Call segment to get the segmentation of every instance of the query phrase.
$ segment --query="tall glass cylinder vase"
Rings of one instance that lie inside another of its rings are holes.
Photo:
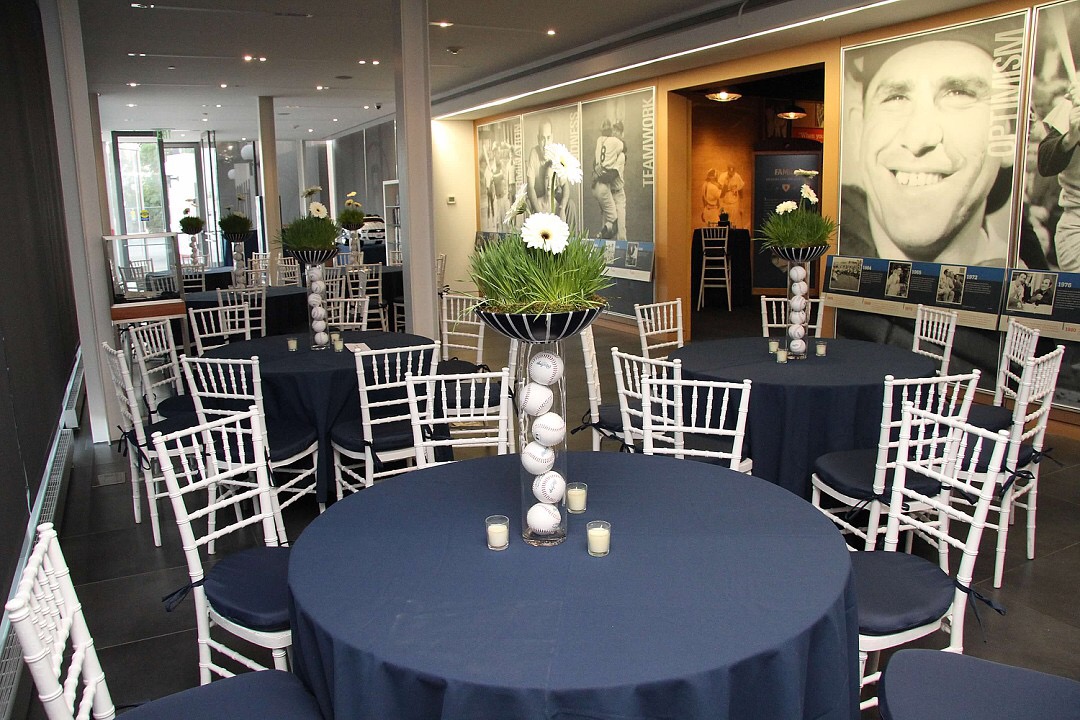
[[[329,347],[330,341],[326,303],[326,285],[324,279],[324,263],[337,255],[337,249],[331,250],[299,250],[289,251],[290,256],[295,257],[302,267],[303,276],[307,291],[307,300],[309,323],[310,346],[312,350],[323,350]]]
[[[355,266],[363,263],[362,250],[362,246],[359,234],[359,227],[346,227],[349,238],[349,247],[350,251],[349,258],[349,264]]]
[[[806,359],[808,345],[807,328],[811,318],[810,290],[811,278],[811,262],[825,254],[830,249],[828,245],[792,248],[774,248],[774,253],[787,261],[786,281],[787,285],[786,327],[787,355],[789,360]]]
[[[246,266],[245,241],[248,233],[226,233],[225,237],[230,242],[233,268],[233,287],[244,287],[246,284]]]
[[[593,308],[576,312],[529,315],[477,312],[489,327],[519,343],[514,375],[520,455],[519,483],[522,539],[528,544],[541,547],[558,545],[567,538],[566,488],[569,477],[567,468],[565,362],[561,341],[577,335],[595,320],[603,308]]]

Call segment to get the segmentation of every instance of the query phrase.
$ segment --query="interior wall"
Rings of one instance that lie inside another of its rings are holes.
[[[454,290],[475,292],[476,288],[469,278],[468,259],[473,250],[479,210],[477,193],[475,132],[473,122],[465,120],[432,121],[433,186],[436,252],[447,254],[446,283]]]
[[[0,125],[6,129],[0,138],[0,157],[4,158],[5,173],[0,173],[0,191],[9,208],[0,242],[5,268],[0,285],[0,558],[0,578],[10,578],[20,551],[28,518],[28,499],[36,495],[60,419],[65,389],[79,344],[63,210],[63,198],[43,30],[37,6],[33,0],[14,0],[0,5],[0,90],[6,101],[0,104]]]
[[[731,201],[737,195],[734,191],[725,194],[725,200],[721,200],[721,209],[728,214],[730,223],[736,227],[746,227],[751,223],[753,191],[753,148],[761,133],[762,102],[760,98],[743,98],[738,101],[695,106],[692,113],[691,152],[692,224],[699,225],[706,221],[703,215],[703,188],[710,170],[714,170],[719,178],[725,176],[730,165],[745,184],[739,193],[737,202],[733,205]]]

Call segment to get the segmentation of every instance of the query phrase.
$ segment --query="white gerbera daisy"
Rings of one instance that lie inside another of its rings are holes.
[[[568,244],[569,236],[569,228],[565,221],[554,214],[548,213],[534,213],[526,218],[521,230],[522,238],[528,247],[546,251],[556,255],[562,253]]]
[[[776,206],[775,211],[777,215],[781,215],[798,210],[798,204],[794,201],[785,201]]]
[[[314,201],[309,204],[309,211],[311,215],[317,218],[325,218],[329,215],[327,209],[321,202]]]
[[[801,193],[802,197],[807,199],[811,204],[815,204],[818,202],[818,198],[812,188],[807,184],[803,184],[801,189]]]
[[[578,160],[564,145],[557,143],[549,143],[545,148],[545,160],[552,162],[552,169],[557,177],[571,184],[577,184],[581,183],[583,176],[582,168]]]

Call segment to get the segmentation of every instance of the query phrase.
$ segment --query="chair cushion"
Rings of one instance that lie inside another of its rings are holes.
[[[1080,718],[1080,683],[1070,679],[953,653],[931,650],[904,649],[891,656],[880,682],[879,699],[881,716],[886,720],[953,720],[957,718],[979,718],[983,720],[1012,720],[1016,718]]]
[[[372,444],[372,449],[376,452],[387,450],[397,450],[413,446],[413,438],[411,422],[405,421],[397,421],[371,426],[375,433]],[[331,432],[331,439],[334,444],[344,449],[357,453],[362,452],[365,446],[361,419],[358,418],[335,424]]]
[[[684,448],[694,450],[719,453],[732,453],[733,437],[727,436],[688,434],[684,433]],[[721,458],[696,456],[691,459],[712,464],[720,464],[727,466],[731,460]]]
[[[968,423],[993,432],[1004,429],[1008,429],[1012,423],[1012,411],[1007,407],[977,403],[972,403],[968,418]]]
[[[183,691],[129,710],[122,715],[133,720],[191,720],[199,718],[227,718],[231,720],[321,720],[321,715],[316,701],[294,674],[278,670],[267,670],[258,672],[248,672]]]
[[[255,630],[272,631],[288,630],[289,626],[287,576],[290,548],[257,547],[228,555],[219,561],[207,572],[204,587],[208,601],[219,614],[241,625]]]
[[[172,417],[187,414],[192,415],[196,412],[193,395],[188,394],[171,396],[160,401],[157,406],[156,411],[159,417]]]
[[[314,428],[303,424],[297,424],[291,423],[277,423],[267,428],[267,434],[270,447],[270,461],[280,461],[294,456],[311,446],[317,439],[317,434]]]
[[[190,414],[182,414],[175,416],[167,416],[157,422],[145,426],[145,433],[150,447],[153,447],[152,437],[154,433],[168,434],[179,431],[184,430],[199,424],[198,417],[194,413]]]
[[[952,578],[932,562],[920,557],[900,552],[865,551],[850,554],[855,580],[860,634],[875,636],[888,635],[929,624],[942,617],[950,608],[956,588]]]
[[[817,458],[814,465],[814,472],[823,483],[849,497],[859,500],[873,500],[873,486],[878,449],[861,449],[828,453]],[[919,473],[907,472],[905,482],[907,486],[920,493],[931,497],[940,493],[940,484]],[[884,500],[887,501],[891,493],[894,469],[890,468],[886,474]]]
[[[599,427],[614,433],[621,434],[623,430],[623,423],[620,406],[617,404],[605,404],[598,407],[598,419],[597,424]],[[636,427],[640,430],[640,422]],[[635,420],[635,416],[630,416]]]

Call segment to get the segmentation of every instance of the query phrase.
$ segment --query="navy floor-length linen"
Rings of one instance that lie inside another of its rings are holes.
[[[568,540],[551,549],[528,546],[520,538],[518,459],[515,455],[460,462],[385,480],[332,506],[303,532],[293,549],[289,575],[294,665],[328,718],[436,718],[466,720],[489,718],[846,718],[858,718],[857,617],[849,554],[831,523],[804,501],[760,479],[692,461],[617,453],[570,453],[568,475],[589,484],[588,512],[570,516]],[[585,523],[594,518],[612,522],[611,553],[595,559],[586,552]],[[483,518],[496,513],[510,517],[512,542],[505,552],[486,549]]]
[[[320,443],[317,492],[318,502],[325,502],[330,496],[333,463],[330,431],[336,422],[354,419],[360,416],[358,385],[354,355],[347,349],[339,353],[328,347],[313,351],[307,333],[300,333],[297,352],[288,352],[286,336],[272,336],[233,343],[207,351],[205,355],[212,358],[260,358],[260,370],[267,423],[271,428],[278,424],[300,423],[315,428]],[[361,342],[376,350],[430,344],[432,340],[418,335],[377,331],[350,331],[342,334],[345,344]]]
[[[935,373],[934,360],[902,348],[854,340],[828,339],[826,357],[816,357],[812,340],[808,357],[779,365],[768,351],[768,340],[754,337],[693,342],[671,353],[668,359],[680,359],[684,378],[729,381],[752,380],[752,387],[747,426],[747,446],[753,461],[753,474],[781,486],[804,498],[810,498],[810,476],[815,459],[829,452],[878,446],[884,377],[890,374],[897,378],[929,377]]]

